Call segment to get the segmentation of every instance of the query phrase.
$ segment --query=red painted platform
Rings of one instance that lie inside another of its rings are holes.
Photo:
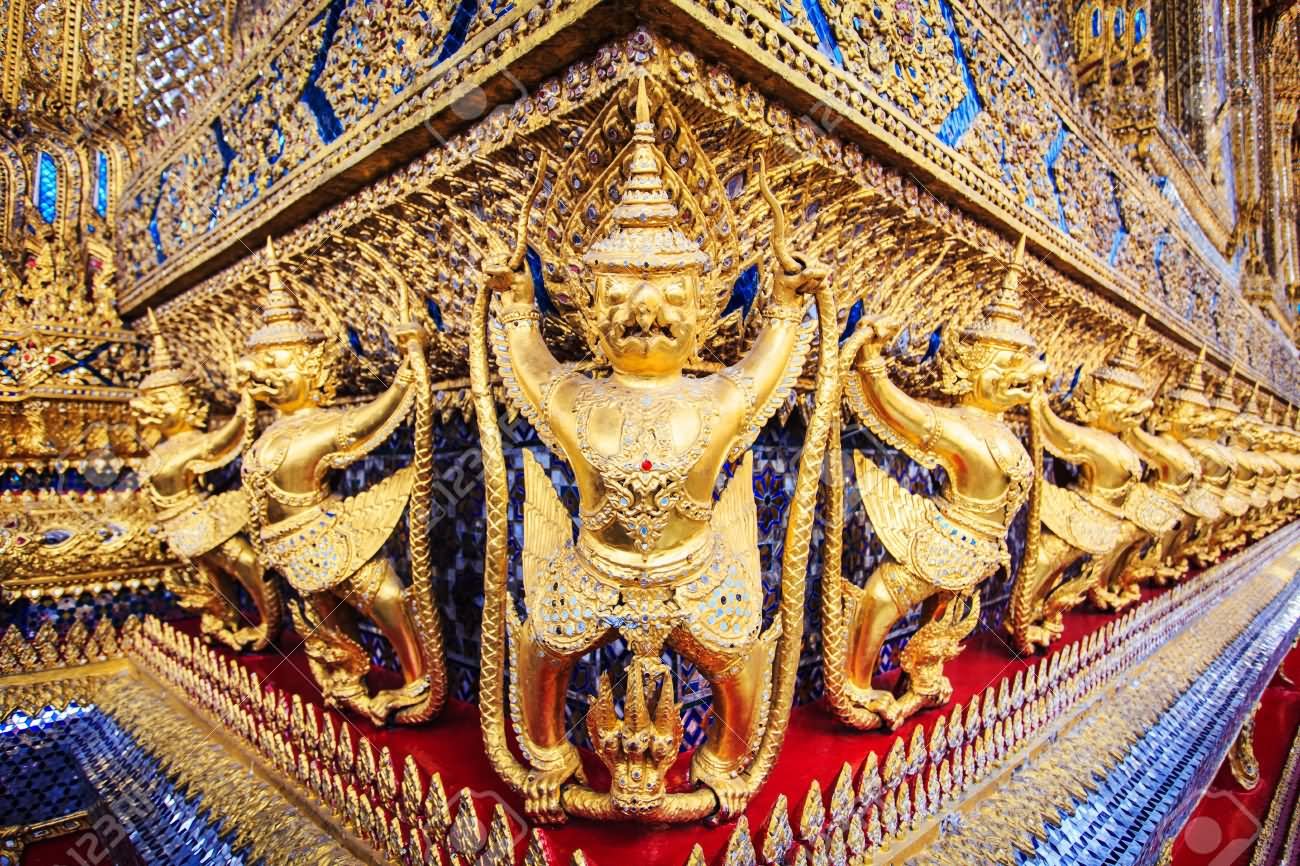
[[[378,728],[361,719],[329,710],[337,728],[347,724],[354,737],[368,739],[377,752],[388,746],[399,776],[407,754],[427,773],[439,773],[449,799],[466,787],[473,793],[480,818],[485,824],[497,802],[506,805],[521,852],[527,838],[521,800],[496,777],[483,749],[476,706],[451,700],[441,718],[416,728]],[[792,822],[797,822],[804,795],[816,780],[827,798],[845,762],[856,769],[871,751],[882,761],[896,737],[908,738],[917,724],[931,726],[939,715],[948,716],[953,706],[919,714],[895,731],[858,732],[838,723],[819,702],[794,709],[785,743],[771,776],[745,813],[757,840],[779,794],[789,798]],[[565,825],[543,829],[556,863],[567,863],[573,851],[581,849],[595,866],[625,863],[630,857],[643,864],[684,864],[697,842],[710,863],[725,849],[735,823],[713,827],[696,824],[676,826],[572,821]],[[963,702],[1040,661],[1041,656],[1019,659],[1003,637],[984,629],[969,641],[966,651],[947,668],[955,689],[954,702]],[[238,656],[218,648],[221,657],[233,658],[256,675],[263,688],[272,687],[321,708],[321,695],[308,673],[306,657],[292,634],[270,652]],[[1062,647],[1097,630],[1117,616],[1078,610],[1066,616],[1064,636],[1053,646]],[[593,756],[585,755],[593,784],[599,788],[604,773]],[[683,785],[690,754],[683,754],[676,766],[676,779]],[[198,632],[195,621],[173,623],[191,636]],[[1145,603],[1163,590],[1147,589],[1142,596]],[[393,674],[377,670],[373,675],[377,683]],[[877,684],[885,686],[892,676]]]

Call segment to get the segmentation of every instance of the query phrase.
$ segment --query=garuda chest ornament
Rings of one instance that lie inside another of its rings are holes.
[[[817,368],[817,400],[797,478],[781,568],[781,612],[765,631],[750,442],[793,386],[815,329],[825,347],[835,345],[835,308],[820,265],[788,251],[783,211],[770,189],[761,156],[757,179],[773,217],[771,252],[776,260],[763,328],[739,362],[707,375],[689,373],[718,322],[727,281],[719,279],[717,251],[732,245],[724,261],[735,262],[734,216],[705,155],[672,105],[644,79],[612,101],[588,135],[618,126],[632,101],[632,140],[585,185],[594,193],[555,211],[587,216],[555,236],[601,238],[571,254],[582,262],[554,261],[570,284],[562,294],[581,298],[570,313],[599,363],[590,373],[556,362],[540,330],[524,239],[547,168],[543,158],[520,216],[515,249],[485,265],[485,284],[476,301],[470,363],[486,474],[489,536],[485,562],[481,711],[484,737],[495,768],[523,797],[534,819],[559,822],[567,816],[673,822],[739,814],[772,767],[787,724],[802,633],[802,598],[818,477],[826,443],[837,372],[834,352],[822,351]],[[489,347],[507,393],[554,454],[573,467],[580,499],[577,531],[540,461],[526,451],[522,606],[506,592],[506,469],[488,386]],[[608,790],[595,790],[583,781],[577,749],[566,737],[564,695],[577,660],[618,637],[632,650],[621,717],[607,674],[587,715],[589,738],[612,779]],[[694,663],[712,685],[714,718],[706,743],[693,755],[689,784],[672,786],[667,778],[683,737],[672,672],[660,659],[670,648]],[[697,182],[687,183],[668,164],[656,143],[658,129],[672,129]],[[585,143],[556,176],[590,173]],[[684,234],[683,212],[712,215],[699,236]],[[524,762],[517,761],[506,741],[505,694]],[[725,465],[731,473],[719,497],[713,494]],[[816,321],[809,319],[807,295],[816,296]]]

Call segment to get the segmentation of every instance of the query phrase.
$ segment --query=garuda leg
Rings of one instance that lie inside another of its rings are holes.
[[[417,707],[430,696],[429,666],[439,662],[425,658],[420,638],[404,595],[404,587],[388,557],[375,556],[336,589],[336,594],[371,620],[392,646],[400,663],[405,685],[398,689],[380,691],[371,699],[374,712],[385,716],[390,712]]]
[[[694,752],[691,765],[691,779],[710,788],[719,800],[718,820],[728,820],[742,812],[753,794],[743,776],[748,767],[752,750],[766,722],[767,707],[765,701],[771,677],[772,645],[768,640],[751,641],[747,647],[728,653],[714,652],[682,630],[671,641],[674,648],[699,668],[710,683],[712,695],[712,716],[706,743]]]
[[[1026,611],[1009,610],[1008,627],[1016,641],[1017,649],[1023,653],[1032,653],[1037,646],[1047,647],[1061,633],[1060,620],[1061,611],[1068,608],[1049,604],[1048,598],[1057,598],[1057,593],[1062,587],[1058,580],[1069,566],[1083,556],[1083,552],[1044,528],[1040,536],[1037,557],[1033,565],[1018,579],[1028,581],[1024,589],[1026,594]],[[1083,600],[1081,591],[1069,606]],[[1017,587],[1016,594],[1021,594],[1021,588]]]
[[[560,800],[562,786],[573,777],[580,776],[581,766],[578,751],[568,740],[565,719],[566,694],[574,666],[582,654],[607,640],[603,634],[589,644],[561,652],[549,646],[537,636],[532,616],[516,631],[517,641],[512,690],[523,732],[523,743],[528,763],[533,770],[524,786],[525,810],[536,820],[548,823],[561,823],[567,819]]]
[[[898,726],[905,717],[892,693],[872,688],[872,681],[886,637],[895,624],[914,606],[935,594],[937,588],[913,575],[902,565],[892,560],[886,560],[874,571],[860,590],[848,590],[852,595],[847,655],[845,661],[853,702],[875,714],[891,727]]]
[[[256,651],[264,650],[279,631],[283,609],[279,589],[267,573],[248,539],[242,535],[235,535],[214,550],[200,558],[210,567],[226,575],[233,576],[249,595],[258,611],[259,625],[239,627],[231,636],[238,645],[236,649],[246,648]]]

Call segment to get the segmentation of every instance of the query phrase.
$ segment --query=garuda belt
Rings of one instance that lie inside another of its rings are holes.
[[[1043,481],[1042,494],[1041,521],[1050,531],[1075,548],[1092,555],[1102,555],[1111,551],[1120,540],[1125,524],[1123,519],[1093,503],[1078,492]]]
[[[250,513],[248,496],[243,489],[236,489],[205,498],[195,497],[189,506],[159,518],[172,552],[182,558],[193,558],[208,553],[244,529],[248,524]]]

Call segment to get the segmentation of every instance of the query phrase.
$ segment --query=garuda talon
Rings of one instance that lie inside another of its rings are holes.
[[[1043,481],[1040,530],[1035,545],[1026,545],[1026,563],[1014,586],[1005,624],[1020,652],[1029,653],[1047,646],[1063,632],[1063,614],[1092,594],[1108,593],[1115,575],[1122,574],[1129,559],[1152,534],[1168,531],[1180,514],[1141,483],[1143,467],[1137,452],[1121,439],[1152,408],[1137,356],[1140,322],[1110,361],[1092,372],[1073,398],[1077,424],[1058,416],[1043,393],[1036,394],[1030,405],[1047,452],[1079,467],[1079,482],[1067,488]],[[1116,605],[1128,600],[1127,594],[1113,599]]]
[[[579,325],[606,375],[591,375],[554,358],[540,328],[523,241],[545,164],[521,213],[514,251],[485,263],[486,285],[476,304],[471,366],[487,476],[489,543],[486,559],[481,712],[489,757],[538,821],[561,821],[566,815],[650,821],[678,821],[737,815],[768,774],[786,727],[801,636],[803,587],[812,516],[835,386],[835,357],[820,357],[816,403],[796,483],[782,566],[782,607],[777,623],[763,631],[761,576],[749,445],[792,387],[812,336],[805,295],[816,292],[820,337],[834,346],[835,308],[820,264],[788,251],[783,214],[759,158],[758,187],[772,210],[774,268],[762,329],[741,361],[706,375],[692,375],[730,287],[700,241],[684,232],[683,211],[710,216],[705,244],[737,224],[718,179],[701,173],[701,186],[686,183],[671,166],[709,166],[684,120],[660,92],[653,113],[644,77],[637,84],[632,139],[564,213],[596,215],[584,225],[595,239],[581,255]],[[505,587],[505,472],[487,380],[487,293],[497,296],[490,338],[507,392],[551,450],[572,466],[579,492],[578,532],[537,459],[526,451],[522,575],[526,618],[520,619]],[[579,657],[621,636],[631,651],[624,713],[615,713],[613,688],[606,675],[586,719],[594,750],[612,777],[608,791],[592,789],[583,780],[578,751],[566,738],[564,693]],[[693,754],[688,788],[671,791],[667,771],[677,757],[682,730],[671,671],[659,660],[667,647],[693,662],[712,685],[713,717],[706,743]],[[523,764],[509,751],[501,709],[503,652],[509,642],[509,697]],[[671,129],[694,159],[669,163],[656,144],[656,129]],[[627,90],[608,104],[591,135],[626,122]],[[591,149],[584,142],[556,176],[571,178]],[[713,496],[720,472],[729,461],[733,472],[720,497]],[[558,234],[572,238],[581,225]]]
[[[431,458],[429,398],[421,325],[413,322],[398,327],[395,336],[405,355],[389,388],[369,403],[331,409],[335,344],[309,322],[284,286],[272,244],[268,241],[269,288],[263,303],[263,325],[251,334],[237,371],[250,396],[274,408],[277,418],[247,451],[241,470],[257,528],[257,550],[265,563],[276,568],[305,600],[303,607],[291,606],[297,628],[305,635],[310,667],[327,703],[346,707],[381,725],[391,716],[406,725],[424,721],[441,711],[446,691],[440,616],[433,602],[428,556],[427,507]],[[332,472],[352,464],[387,439],[415,406],[415,460],[357,495],[345,498],[333,490]],[[356,614],[368,617],[390,642],[400,662],[404,685],[372,694],[366,680],[371,663],[356,631]],[[410,501],[411,585],[405,586],[383,548]],[[403,296],[402,313],[410,308]]]
[[[980,583],[1011,563],[1005,539],[1011,522],[1036,486],[1036,463],[1004,418],[1006,411],[1028,403],[1047,373],[1031,334],[1025,329],[1018,284],[1025,265],[1023,236],[1001,284],[979,320],[963,329],[958,340],[942,344],[936,362],[942,372],[941,390],[955,399],[955,406],[940,405],[913,398],[892,382],[883,348],[892,341],[898,325],[887,319],[864,319],[841,351],[845,391],[852,411],[877,437],[929,468],[940,466],[947,472],[945,490],[933,499],[912,495],[861,453],[854,453],[858,487],[872,526],[889,555],[860,588],[840,578],[838,557],[828,551],[822,585],[823,668],[829,702],[839,719],[857,728],[896,727],[919,710],[948,702],[953,688],[943,673],[944,664],[961,652],[961,642],[978,622]],[[923,623],[901,653],[898,694],[873,688],[872,681],[884,640],[895,623],[916,605],[923,605]],[[835,525],[842,520],[833,504],[828,510]],[[832,473],[842,464],[832,459]],[[833,524],[827,537],[838,534]]]
[[[192,565],[203,580],[203,585],[179,584],[172,586],[184,606],[201,611],[201,633],[209,640],[238,650],[262,651],[278,633],[283,608],[277,585],[266,573],[246,533],[250,522],[247,495],[239,488],[211,496],[202,489],[203,475],[227,465],[245,450],[255,431],[255,415],[247,395],[229,421],[213,431],[204,430],[209,406],[197,395],[195,371],[175,364],[152,309],[147,317],[152,337],[151,371],[139,385],[139,395],[130,404],[143,430],[162,436],[138,468],[138,478],[154,505],[156,522],[161,526],[173,554]],[[242,586],[257,609],[258,622],[247,621],[239,609],[237,586]]]

